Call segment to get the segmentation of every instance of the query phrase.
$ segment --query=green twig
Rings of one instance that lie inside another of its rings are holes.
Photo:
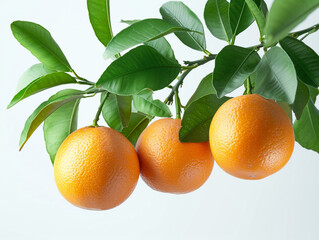
[[[176,90],[174,96],[175,94],[175,103],[176,115],[176,119],[181,119],[181,108],[180,99],[178,93],[178,89]]]
[[[179,87],[183,82],[183,81],[188,74],[189,74],[192,69],[190,69],[185,71],[184,71],[180,77],[179,78],[177,82],[172,88],[171,92],[170,93],[164,102],[166,104],[171,104],[173,101],[173,97],[175,93],[178,89]]]
[[[93,125],[93,127],[97,127],[99,126],[98,123],[103,107],[109,95],[109,93],[107,93],[106,96],[101,102],[95,117],[93,121],[92,127]]]
[[[215,54],[211,54],[207,56],[204,56],[204,58],[198,60],[192,61],[184,61],[184,65],[185,64],[189,66],[197,65],[195,66],[197,67],[201,65],[205,64],[210,61],[215,59],[217,55]]]
[[[293,37],[297,37],[296,38],[304,34],[308,34],[309,35],[312,33],[316,32],[319,28],[319,23],[317,24],[312,26],[308,28],[298,31],[290,33],[289,35]],[[311,33],[309,34],[307,33]]]
[[[83,78],[78,75],[77,74],[72,68],[72,73],[74,74],[77,79],[84,81],[89,81],[87,79]]]
[[[302,41],[307,37],[313,33],[319,30],[317,29],[312,29],[311,31],[306,34],[301,38],[300,37],[300,41]]]
[[[80,77],[72,68],[72,72],[76,78],[76,79],[80,80],[77,82],[80,84],[91,85],[95,85],[95,83],[88,80],[82,77]]]
[[[96,84],[94,82],[86,81],[79,80],[78,79],[77,84],[86,85],[93,86]]]
[[[198,60],[192,61],[185,61],[183,62],[187,65],[185,69],[185,65],[184,67],[185,71],[180,75],[177,82],[171,89],[172,89],[170,93],[164,102],[166,104],[171,104],[173,101],[173,97],[175,93],[176,90],[182,85],[183,81],[190,72],[194,69],[201,65],[203,65],[215,59],[217,55],[215,54],[211,54],[207,56],[206,56],[203,58]]]
[[[186,66],[182,66],[182,70],[194,69],[194,68],[198,67],[198,64],[197,63],[192,65]]]
[[[261,44],[255,45],[247,48],[252,48],[256,50],[257,51],[259,51],[263,46],[262,42]]]
[[[86,95],[87,94],[93,94],[91,93],[95,94],[105,92],[107,91],[103,89],[99,89],[94,87],[91,87],[85,90]]]
[[[288,34],[288,36],[291,36],[297,38],[302,35],[307,34],[300,39],[301,40],[302,40],[309,36],[310,34],[314,33],[319,30],[319,24],[317,24],[313,26],[305,29],[303,30],[298,31],[294,32]],[[253,48],[257,51],[258,51],[262,48],[264,48],[264,44],[262,43],[257,45],[255,45],[247,48]],[[270,46],[271,47],[277,45],[277,42]],[[266,50],[268,49],[263,49]]]
[[[211,53],[206,49],[204,49],[203,52],[207,55],[211,55]]]

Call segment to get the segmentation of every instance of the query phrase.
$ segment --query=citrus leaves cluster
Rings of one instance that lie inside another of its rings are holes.
[[[171,1],[164,4],[159,10],[162,18],[152,18],[140,20],[122,20],[127,24],[123,30],[113,36],[110,18],[110,5],[108,0],[87,0],[88,14],[94,32],[98,39],[105,47],[104,58],[112,61],[96,81],[90,81],[77,75],[60,48],[47,29],[35,23],[23,21],[14,21],[11,26],[14,37],[41,62],[30,67],[19,80],[16,93],[8,106],[10,108],[24,99],[44,90],[61,85],[74,85],[87,86],[83,90],[69,89],[62,90],[41,103],[27,120],[20,138],[21,149],[35,130],[44,122],[44,136],[47,150],[53,163],[58,147],[69,134],[77,129],[77,122],[80,100],[101,93],[101,105],[94,121],[95,125],[101,113],[108,126],[120,132],[134,144],[141,133],[154,117],[172,117],[171,111],[167,105],[175,101],[177,116],[183,111],[182,126],[179,136],[181,142],[199,142],[208,141],[209,124],[215,113],[223,103],[231,98],[227,95],[244,85],[246,94],[256,93],[279,102],[289,116],[294,111],[295,119],[294,124],[296,139],[303,147],[319,152],[319,111],[315,106],[319,83],[319,56],[311,47],[306,45],[302,40],[310,34],[318,30],[319,24],[297,32],[289,32],[319,6],[319,0],[306,0],[301,2],[293,0],[275,0],[269,11],[264,0],[208,0],[203,10],[204,24],[190,8],[180,1]],[[180,103],[179,96],[180,87],[190,72],[215,59],[215,66],[200,83],[193,95],[185,106]],[[172,47],[164,36],[172,33],[191,51],[195,50],[203,53],[203,59],[179,62],[176,58]],[[256,37],[260,42],[253,47],[236,46],[236,37],[244,32],[254,21],[260,31]],[[212,54],[207,50],[206,39],[211,36],[205,35],[205,25],[213,36],[226,42],[226,46],[218,53]],[[153,92],[170,87],[170,93],[164,101],[154,99]]]

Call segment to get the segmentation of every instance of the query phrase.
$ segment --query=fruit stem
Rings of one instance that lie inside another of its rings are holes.
[[[108,92],[103,100],[102,100],[97,112],[95,118],[94,118],[92,126],[94,127],[98,127],[99,126],[98,123],[103,107],[109,95],[109,92]]]
[[[252,94],[252,87],[250,77],[248,77],[247,80],[247,94]]]
[[[176,119],[181,119],[181,105],[179,96],[178,91],[179,90],[176,90],[174,96],[175,94],[175,101],[176,115]]]

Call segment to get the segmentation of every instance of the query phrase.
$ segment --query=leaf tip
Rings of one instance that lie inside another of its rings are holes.
[[[25,142],[21,144],[20,143],[19,149],[19,151],[20,153],[25,144]]]

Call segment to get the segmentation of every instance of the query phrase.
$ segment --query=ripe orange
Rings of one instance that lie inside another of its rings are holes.
[[[220,167],[228,173],[234,176],[245,179],[260,179],[268,176],[276,172],[286,165],[292,154],[294,147],[294,131],[290,120],[285,112],[275,101],[264,98],[256,94],[251,94],[233,98],[222,105],[216,113],[212,121],[209,134],[211,150],[216,161]]]
[[[213,159],[208,142],[200,143],[181,143],[179,140],[179,130],[181,127],[181,119],[176,119],[164,118],[156,121],[146,128],[139,137],[136,147],[140,162],[141,170],[141,176],[148,185],[154,189],[159,191],[171,193],[185,193],[193,191],[199,188],[208,178],[213,168]]]
[[[120,133],[110,128],[104,127],[85,127],[74,132],[66,138],[60,147],[55,158],[54,169],[55,180],[58,188],[64,198],[74,205],[86,209],[103,210],[112,208],[124,202],[130,195],[135,187],[139,177],[139,164],[137,155],[135,150],[131,143]]]

